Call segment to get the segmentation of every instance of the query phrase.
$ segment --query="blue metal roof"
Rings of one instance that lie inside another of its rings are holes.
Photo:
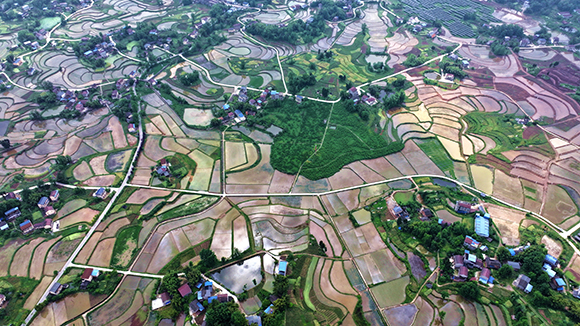
[[[43,197],[39,200],[38,205],[43,205],[48,204],[49,200],[47,197]]]
[[[96,195],[100,195],[99,196],[105,193],[105,189],[106,188],[102,187],[100,188],[96,191]]]
[[[565,281],[561,278],[556,278],[555,281],[558,286],[564,286],[566,285]]]
[[[228,104],[224,104],[223,107],[224,110],[228,110],[230,107],[230,105]]]
[[[15,207],[5,212],[5,215],[9,215],[15,212],[19,211],[19,208],[17,207]]]
[[[477,235],[484,237],[489,237],[489,219],[479,215],[478,214],[475,218],[475,231]]]
[[[27,224],[31,224],[30,220],[27,220],[21,223],[20,224],[19,226],[21,227],[26,225]]]
[[[548,254],[545,257],[545,261],[552,265],[557,265],[558,261],[557,258],[554,257]]]
[[[212,303],[214,301],[218,299],[217,296],[213,296],[208,298],[208,303]]]
[[[240,110],[235,110],[234,112],[239,118],[243,118],[244,116]]]
[[[272,314],[273,312],[273,307],[274,307],[272,303],[265,311],[264,309],[264,313],[268,314]]]
[[[515,256],[516,254],[514,250],[510,248],[511,249],[508,249],[511,255],[511,256]]]
[[[288,263],[285,261],[281,261],[279,265],[279,272],[282,272],[286,273]]]

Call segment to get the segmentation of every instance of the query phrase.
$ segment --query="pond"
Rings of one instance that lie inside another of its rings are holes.
[[[439,78],[439,74],[435,72],[428,72],[424,74],[425,77],[429,79],[436,80],[440,79]]]
[[[261,276],[262,265],[260,256],[256,256],[244,261],[242,265],[236,264],[225,268],[219,272],[211,274],[211,277],[236,294],[242,293],[245,285],[247,290],[248,290],[254,287],[262,281],[262,274]]]
[[[365,59],[367,62],[372,64],[380,62],[384,63],[387,61],[388,57],[389,56],[385,56],[370,54],[372,55],[368,55]]]

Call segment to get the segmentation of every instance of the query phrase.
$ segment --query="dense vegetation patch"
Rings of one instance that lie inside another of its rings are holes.
[[[263,126],[275,125],[285,130],[275,137],[271,155],[271,163],[274,168],[284,173],[295,174],[299,172],[308,179],[315,180],[331,176],[337,172],[345,165],[355,161],[374,158],[386,155],[402,150],[404,146],[401,142],[389,142],[384,138],[372,131],[356,113],[347,111],[345,101],[339,102],[333,105],[324,103],[306,101],[299,105],[290,99],[282,101],[271,101],[266,109],[268,114],[258,118],[256,122]]]

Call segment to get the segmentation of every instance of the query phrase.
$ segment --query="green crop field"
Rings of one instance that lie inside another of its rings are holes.
[[[346,111],[343,102],[333,104],[319,103],[307,101],[297,106],[292,99],[286,99],[277,106],[268,107],[269,114],[256,121],[264,126],[276,125],[285,131],[275,137],[272,148],[271,161],[273,167],[280,171],[291,174],[295,174],[299,172],[309,179],[314,180],[331,176],[337,172],[345,165],[355,161],[374,158],[390,154],[403,149],[403,144],[399,142],[389,142],[371,130],[357,114]]]
[[[304,290],[304,299],[306,306],[316,312],[316,308],[310,299],[310,291],[312,290],[313,282],[313,278],[315,269],[318,262],[319,257],[314,257],[311,262],[309,267]]]
[[[454,166],[452,160],[443,146],[438,139],[434,138],[428,138],[430,139],[419,140],[415,140],[418,146],[442,171],[450,175],[454,176]]]

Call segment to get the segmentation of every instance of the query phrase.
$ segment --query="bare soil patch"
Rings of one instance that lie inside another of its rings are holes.
[[[95,249],[90,259],[88,264],[96,266],[108,267],[110,263],[113,249],[116,239],[112,238],[101,240]]]
[[[544,235],[541,240],[541,244],[545,244],[548,254],[552,255],[554,257],[558,258],[562,252],[563,250],[562,245],[558,242],[546,235]]]

